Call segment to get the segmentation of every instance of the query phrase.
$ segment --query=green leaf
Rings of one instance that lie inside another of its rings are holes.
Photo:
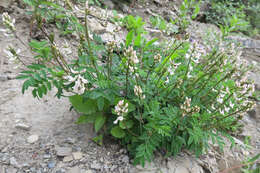
[[[103,143],[103,135],[102,134],[93,138],[92,139],[93,141],[99,145],[102,145]]]
[[[92,123],[94,123],[96,119],[96,114],[91,114],[87,115],[82,115],[77,119],[76,124]]]
[[[35,88],[32,92],[32,94],[34,98],[37,97],[37,90]]]
[[[157,38],[155,38],[147,42],[144,48],[145,49],[146,49],[150,46],[159,39]]]
[[[106,116],[101,113],[96,117],[95,124],[95,131],[97,132],[102,128],[106,121]]]
[[[193,136],[190,136],[188,140],[188,143],[186,144],[190,145],[193,141]]]
[[[99,97],[97,100],[97,104],[99,112],[100,111],[102,111],[104,107],[105,101],[103,97]]]
[[[111,133],[114,137],[119,138],[123,138],[125,135],[124,129],[123,131],[119,126],[116,126],[111,129]]]
[[[123,120],[125,121],[120,121],[119,126],[123,129],[129,129],[133,127],[134,123],[132,120],[125,120],[127,121]]]
[[[40,87],[37,89],[38,95],[41,99],[43,95],[42,89]]]
[[[96,101],[91,99],[89,99],[85,101],[84,102],[82,96],[78,95],[73,95],[75,96],[70,96],[69,99],[74,108],[79,112],[87,114],[91,114],[96,112],[97,110]]]
[[[248,163],[250,163],[254,162],[260,158],[260,153],[258,154],[252,158],[248,160]]]
[[[29,75],[20,75],[15,78],[17,79],[26,79],[32,77]]]
[[[135,46],[139,47],[141,44],[141,34],[139,33],[136,37],[134,42],[134,46]]]
[[[52,87],[50,82],[47,82],[47,87],[49,91],[50,91]]]
[[[126,44],[125,42],[127,48],[131,43],[133,39],[134,33],[133,29],[132,31],[128,32],[127,36],[126,37]]]

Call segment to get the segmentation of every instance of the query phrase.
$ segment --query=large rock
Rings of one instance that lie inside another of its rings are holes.
[[[0,3],[0,7],[4,8],[8,8],[11,3],[12,3],[12,0],[1,0]]]

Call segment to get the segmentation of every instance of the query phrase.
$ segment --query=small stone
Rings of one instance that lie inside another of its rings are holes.
[[[3,82],[8,80],[8,77],[5,75],[0,75],[0,81],[2,81]]]
[[[101,165],[98,163],[95,162],[90,165],[91,169],[101,170],[99,169],[101,169]]]
[[[67,172],[70,173],[81,173],[81,169],[78,167],[74,167],[72,168]]]
[[[51,157],[51,155],[50,154],[46,154],[42,157],[45,159],[50,159]]]
[[[63,162],[69,162],[73,160],[73,156],[69,155],[71,156],[66,156],[63,158]]]
[[[57,162],[51,161],[50,162],[49,161],[47,165],[49,169],[51,169],[55,167],[56,163]]]
[[[75,143],[75,139],[71,138],[67,138],[64,142],[70,144],[74,144]]]
[[[62,169],[57,170],[56,173],[65,173],[66,171],[65,170],[61,168]]]
[[[9,168],[4,172],[9,173],[17,173],[17,169],[13,168]]]
[[[80,160],[83,156],[84,155],[80,152],[76,152],[72,153],[74,159],[76,160]]]
[[[129,157],[128,156],[124,156],[122,159],[122,162],[127,163],[129,163]]]
[[[31,172],[36,172],[36,168],[32,167],[30,169]]]
[[[15,158],[13,157],[11,157],[10,160],[10,165],[11,165],[15,167],[19,167],[19,165]]]
[[[66,147],[56,147],[56,151],[57,155],[58,156],[62,157],[71,155],[72,151],[72,148]]]
[[[24,130],[29,131],[31,127],[31,126],[28,125],[24,123],[17,123],[15,126],[15,128]]]
[[[87,170],[83,173],[93,173],[91,170]]]
[[[32,135],[27,138],[27,142],[31,144],[37,142],[39,138],[39,136],[37,135]]]

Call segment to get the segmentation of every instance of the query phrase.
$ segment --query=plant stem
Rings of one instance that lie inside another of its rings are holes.
[[[84,24],[85,30],[85,37],[87,41],[88,45],[88,49],[90,50],[88,50],[90,55],[92,64],[96,71],[97,75],[99,75],[99,71],[98,70],[94,59],[91,45],[90,40],[88,26],[88,18],[87,20],[88,12],[89,14],[87,7],[85,10],[85,26]]]

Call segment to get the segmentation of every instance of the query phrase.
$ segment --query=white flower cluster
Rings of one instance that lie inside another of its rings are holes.
[[[7,14],[6,12],[2,14],[2,20],[4,24],[4,26],[5,24],[7,28],[8,27],[11,31],[15,31],[15,19],[12,19],[8,14],[8,12]]]
[[[179,107],[181,108],[183,112],[183,116],[184,116],[190,112],[191,112],[192,108],[191,110],[191,98],[186,97],[184,103]]]
[[[8,49],[4,50],[4,51],[7,56],[10,63],[18,65],[14,68],[18,68],[21,64],[20,59],[19,61],[18,54],[22,51],[19,49],[15,50],[12,46],[9,46]]]
[[[129,67],[130,72],[134,73],[137,68],[135,65],[139,63],[139,60],[136,54],[136,51],[133,50],[133,47],[129,47],[129,48],[125,50],[124,55],[126,57],[127,57],[129,64],[127,64]]]
[[[192,107],[191,104],[191,98],[186,97],[186,99],[184,103],[182,104],[180,108],[181,108],[183,112],[182,115],[183,117],[188,114],[190,113],[192,114],[200,112],[200,107],[198,106],[197,105]]]
[[[113,51],[116,47],[117,46],[115,41],[109,41],[107,44],[107,45],[108,50],[111,54]]]
[[[255,91],[255,87],[254,83],[250,82],[249,82],[248,78],[248,74],[244,76],[241,80],[242,81],[236,81],[236,85],[240,90],[240,94],[243,95],[248,96],[252,96]]]
[[[129,60],[130,64],[135,65],[133,64],[138,64],[139,62],[139,60],[136,54],[136,51],[134,51],[133,47],[128,47],[130,48],[126,49],[124,54]]]
[[[141,99],[145,99],[145,95],[144,95],[142,90],[140,86],[136,85],[134,87],[134,91],[135,95],[139,97]]]
[[[162,55],[158,54],[154,56],[154,62],[156,63],[160,62],[162,57],[160,56]]]
[[[118,116],[116,120],[115,119],[114,124],[117,124],[119,120],[120,121],[123,121],[124,117],[123,117],[128,111],[128,103],[124,103],[124,100],[120,100],[116,106],[115,107],[115,111]]]
[[[200,62],[201,57],[206,55],[206,48],[202,45],[195,41],[194,40],[191,44],[191,46],[186,55],[185,54],[186,59],[192,58],[191,59],[192,61],[197,64]]]
[[[168,70],[169,74],[172,75],[173,75],[175,71],[179,66],[180,65],[182,64],[180,63],[175,63],[172,61],[171,60],[170,65],[167,70]]]
[[[75,82],[75,85],[73,87],[73,92],[74,92],[80,95],[84,93],[86,89],[85,84],[88,84],[89,83],[88,80],[87,80],[79,74],[86,72],[84,71],[86,70],[80,71],[74,71],[72,68],[71,70],[72,74],[76,75],[74,77],[70,75],[64,77],[65,81],[66,80],[68,81],[63,84],[67,85],[70,84],[74,82]]]

